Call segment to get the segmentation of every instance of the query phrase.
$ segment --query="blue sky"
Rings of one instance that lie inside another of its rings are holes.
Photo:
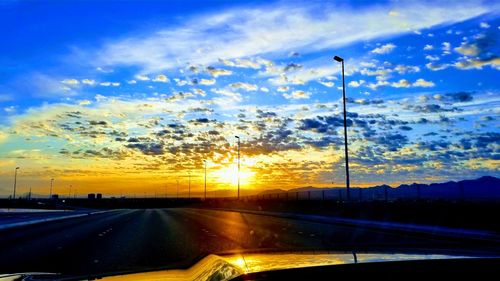
[[[340,66],[331,59],[335,54],[345,58],[353,179],[354,185],[365,186],[379,183],[430,182],[470,178],[486,175],[499,176],[500,132],[498,118],[500,99],[498,82],[500,23],[498,5],[487,1],[303,1],[282,2],[238,1],[140,1],[111,1],[104,3],[96,1],[5,1],[0,4],[0,30],[3,38],[0,50],[0,193],[9,194],[13,166],[22,166],[24,185],[42,189],[50,177],[57,177],[65,184],[73,183],[85,189],[100,188],[99,183],[106,182],[108,192],[115,192],[123,184],[132,191],[141,188],[151,190],[201,168],[202,159],[210,159],[213,185],[222,189],[230,189],[234,181],[235,133],[242,137],[244,188],[250,191],[276,187],[290,188],[304,185],[339,186],[343,183],[343,152]],[[155,178],[144,188],[144,178]]]

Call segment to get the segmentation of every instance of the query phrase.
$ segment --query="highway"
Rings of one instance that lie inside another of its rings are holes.
[[[25,272],[51,272],[82,275],[150,269],[186,267],[198,259],[209,253],[221,253],[233,251],[253,249],[279,249],[283,250],[300,249],[369,249],[373,248],[399,250],[435,248],[444,249],[458,249],[473,248],[498,253],[498,243],[472,241],[431,237],[402,232],[350,226],[339,224],[330,224],[272,216],[220,210],[180,208],[154,209],[119,210],[27,226],[0,231],[0,273]]]

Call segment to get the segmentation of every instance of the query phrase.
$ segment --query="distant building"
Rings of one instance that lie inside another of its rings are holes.
[[[57,194],[53,194],[51,197],[52,200],[58,200],[59,199],[59,195]]]
[[[89,193],[88,195],[88,199],[95,199],[96,197],[97,196],[93,193]]]
[[[101,193],[97,193],[96,195],[96,199],[102,199],[102,194]]]

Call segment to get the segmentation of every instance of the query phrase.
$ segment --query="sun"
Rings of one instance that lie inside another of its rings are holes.
[[[235,184],[235,186],[238,182],[238,169],[237,164],[231,164],[230,166],[224,167],[214,172],[214,175],[218,182],[228,184]],[[253,178],[255,173],[247,170],[242,167],[240,169],[240,184],[243,185],[248,184],[251,179]]]

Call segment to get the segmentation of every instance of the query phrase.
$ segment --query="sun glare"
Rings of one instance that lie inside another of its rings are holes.
[[[222,167],[222,168],[214,172],[214,175],[217,181],[224,184],[235,184],[235,186],[238,182],[238,168],[237,164],[233,164],[231,165],[226,167]],[[240,170],[240,183],[241,185],[245,185],[249,183],[253,178],[255,173],[242,168]]]

